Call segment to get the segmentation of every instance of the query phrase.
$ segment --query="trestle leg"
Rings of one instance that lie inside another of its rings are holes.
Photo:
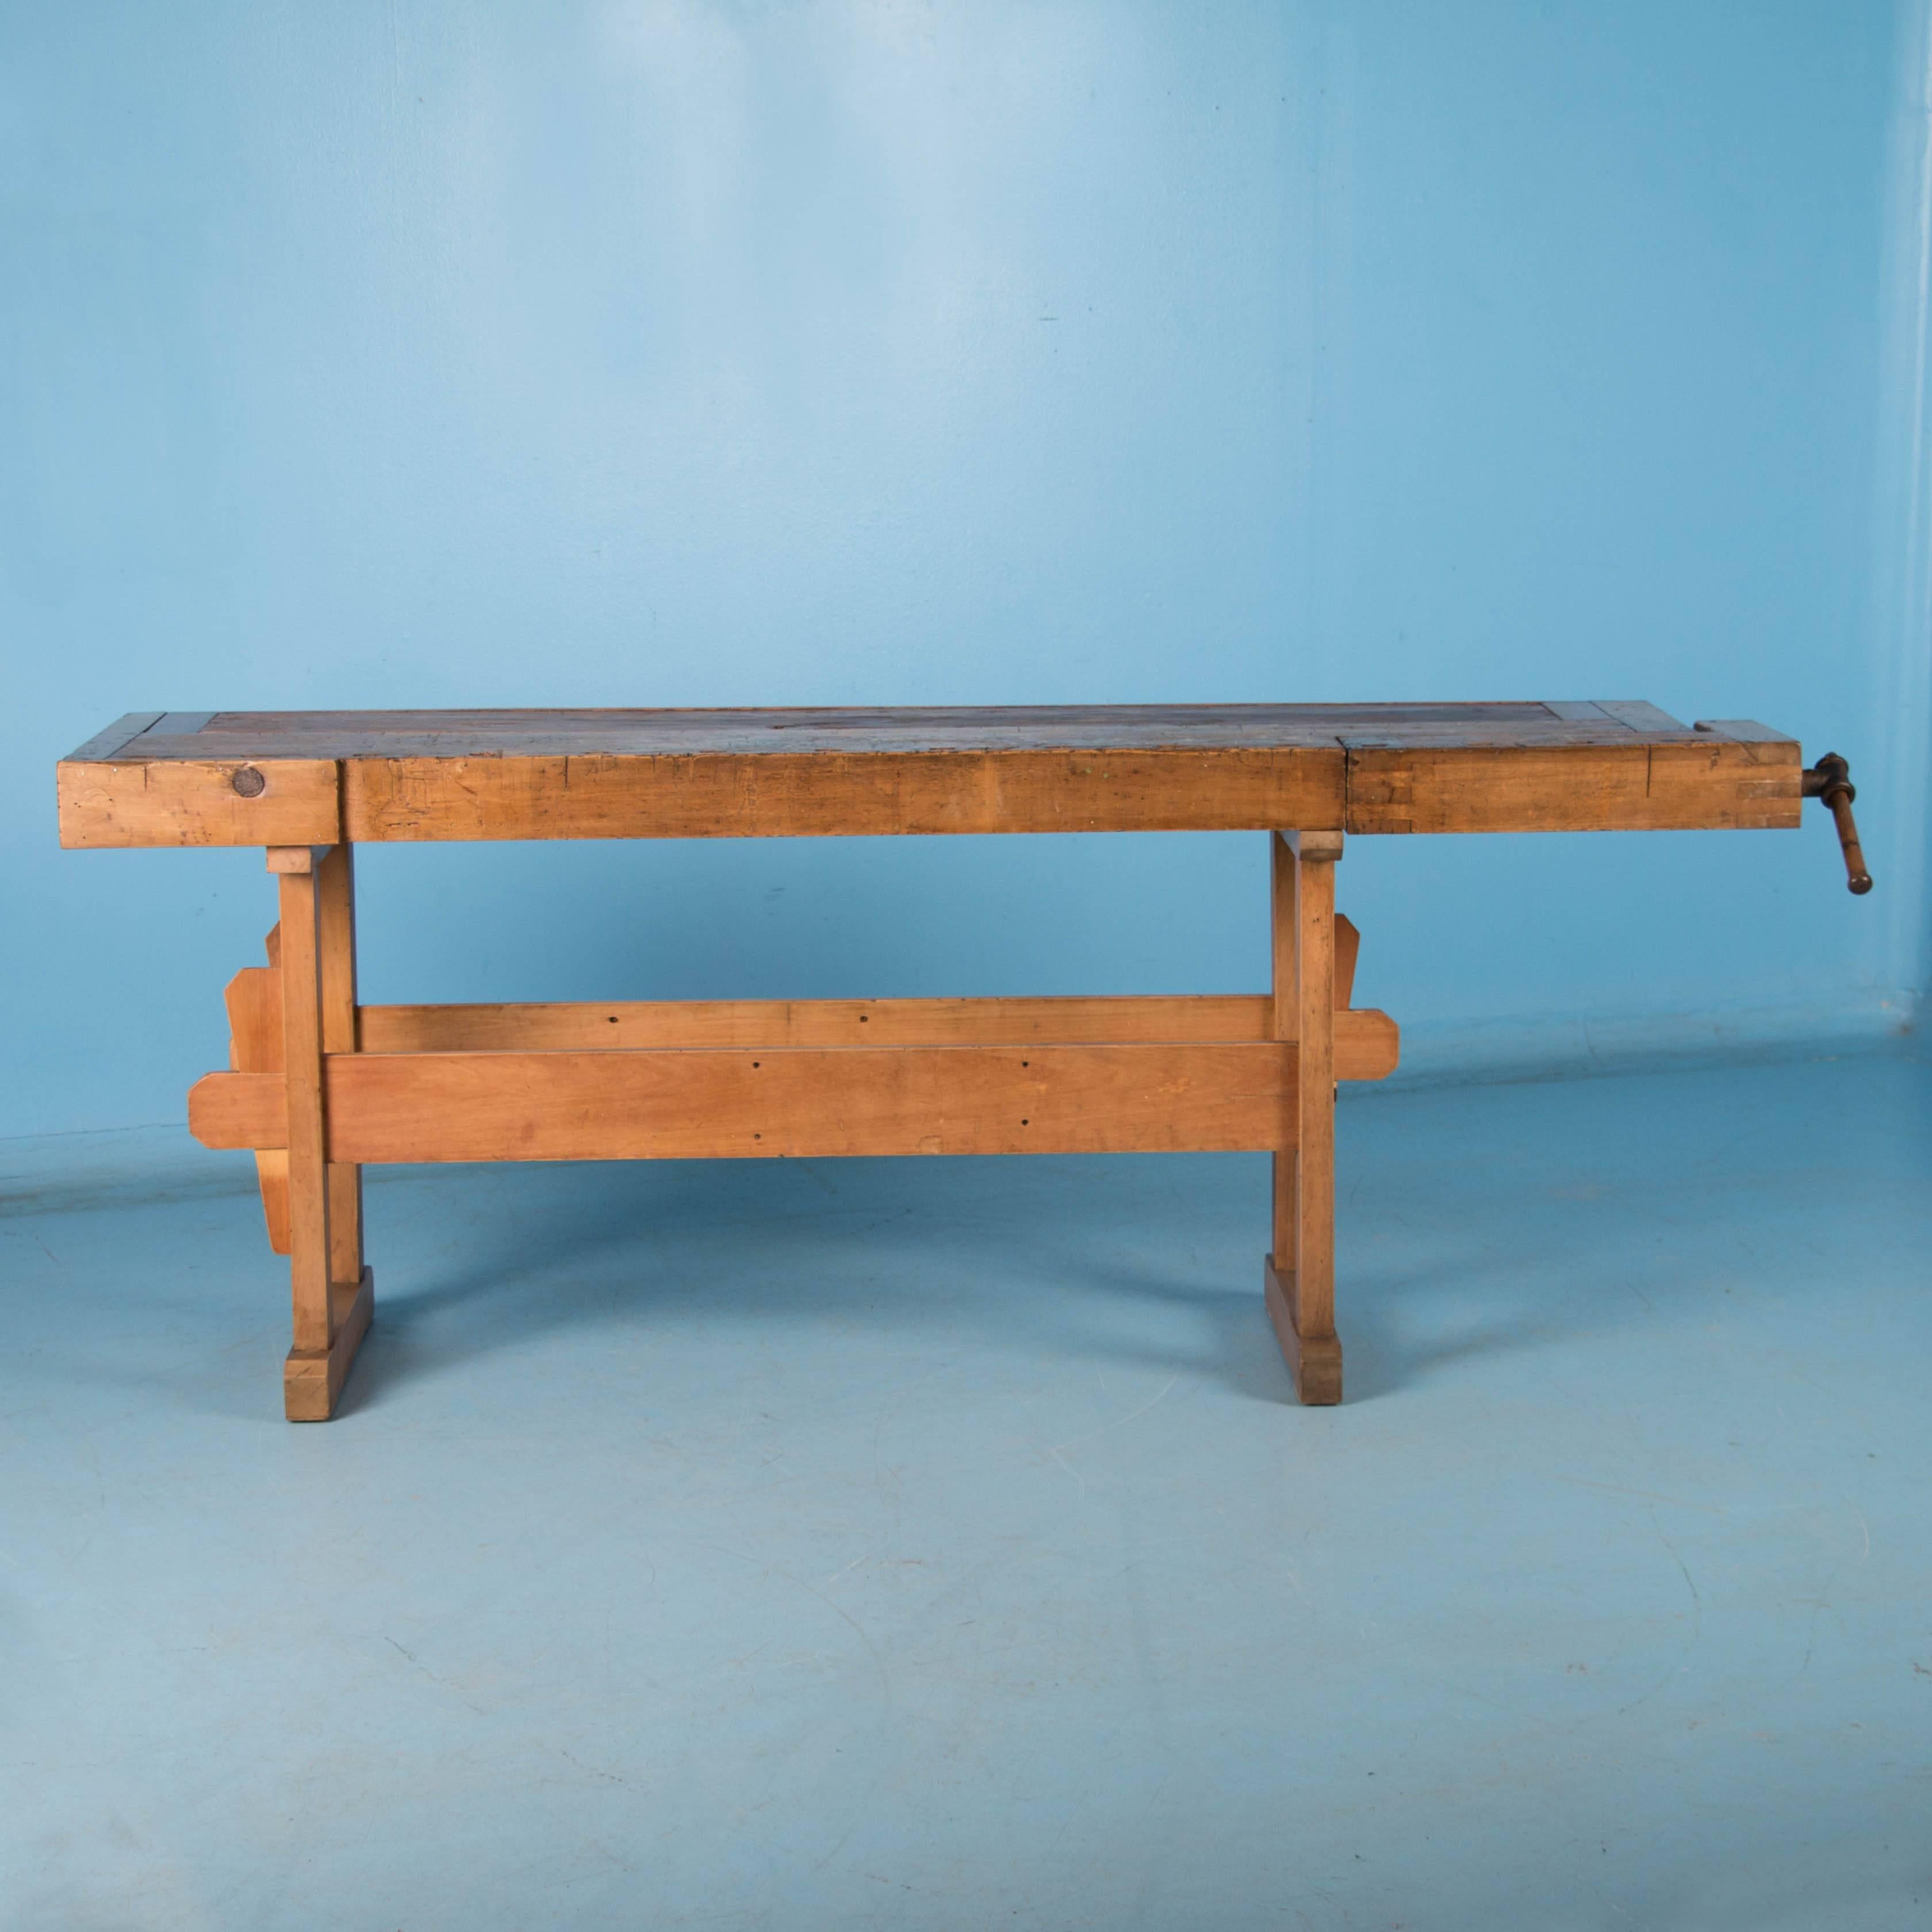
[[[373,1276],[362,1260],[360,1168],[328,1162],[324,1053],[354,1052],[356,1026],[352,862],[347,847],[270,848],[267,860],[280,887],[279,944],[283,1062],[286,1112],[288,1222],[294,1340],[284,1368],[285,1412],[290,1420],[327,1420],[373,1314]]]
[[[1306,1405],[1332,1405],[1342,1399],[1342,1354],[1334,1312],[1334,1031],[1336,979],[1334,866],[1342,854],[1340,832],[1276,832],[1272,841],[1274,1036],[1298,1042],[1296,1146],[1274,1155],[1273,1248],[1264,1262],[1265,1301],[1299,1398]]]

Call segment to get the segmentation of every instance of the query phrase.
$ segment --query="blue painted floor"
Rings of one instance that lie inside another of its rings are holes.
[[[1566,1084],[1349,1095],[1342,1117],[1341,1311],[1350,1400],[1334,1412],[1293,1407],[1260,1299],[1267,1162],[1248,1156],[406,1172],[368,1190],[380,1312],[338,1421],[296,1429],[278,1417],[285,1279],[241,1192],[18,1184],[0,1224],[0,1922],[10,1931],[452,1928],[1924,1928],[1932,1917],[1932,1070],[1873,1057]]]

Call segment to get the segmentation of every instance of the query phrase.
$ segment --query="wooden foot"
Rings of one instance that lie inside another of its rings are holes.
[[[1292,1276],[1285,1281],[1276,1269],[1273,1254],[1264,1258],[1264,1298],[1283,1357],[1292,1374],[1299,1400],[1307,1406],[1333,1406],[1342,1400],[1342,1349],[1337,1336],[1303,1337],[1296,1329],[1293,1315],[1294,1291]]]
[[[326,1351],[311,1352],[292,1349],[285,1360],[285,1414],[289,1421],[326,1421],[332,1416],[350,1366],[373,1318],[373,1271],[365,1266],[358,1282],[332,1284],[334,1340]]]

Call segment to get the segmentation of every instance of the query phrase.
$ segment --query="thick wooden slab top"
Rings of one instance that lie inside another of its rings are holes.
[[[1797,742],[1751,723],[1685,725],[1646,703],[1597,701],[1360,705],[1206,705],[900,709],[475,710],[130,714],[59,766],[62,839],[68,845],[262,844],[405,840],[1304,828],[1366,832],[1791,826],[1798,823],[1802,758]]]

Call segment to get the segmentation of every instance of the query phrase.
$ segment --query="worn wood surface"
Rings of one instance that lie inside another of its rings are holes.
[[[332,842],[339,836],[338,766],[335,761],[289,758],[260,764],[264,788],[259,795],[244,797],[234,789],[234,778],[242,763],[149,758],[135,762],[66,760],[56,769],[60,842],[70,848],[237,846],[286,847]]]
[[[64,763],[85,764],[111,759],[137,737],[162,720],[165,714],[157,712],[140,712],[125,715],[76,749]]]
[[[1802,757],[1795,741],[1735,742],[1707,734],[1686,734],[1686,741],[1498,747],[1455,744],[1388,746],[1352,740],[1348,743],[1346,830],[1356,834],[1460,832],[1793,828],[1800,822]]]
[[[345,1163],[1252,1150],[1292,1144],[1296,1050],[1292,1043],[1256,1042],[867,1048],[813,1048],[340,1055],[326,1063],[328,1154]],[[190,1127],[206,1145],[231,1148],[274,1146],[288,1133],[281,1082],[270,1076],[227,1072],[207,1076],[190,1091]]]
[[[877,710],[613,711],[134,714],[62,764],[58,781],[62,838],[70,845],[331,844],[342,838],[369,841],[1263,829],[1329,825],[1358,832],[1788,826],[1798,821],[1800,750],[1791,740],[1693,730],[1646,704],[1606,700],[1476,704],[1167,706]],[[236,792],[237,778],[264,782],[259,796]]]
[[[1159,704],[1105,706],[496,710],[164,714],[112,754],[124,758],[248,762],[280,758],[356,760],[548,757],[874,754],[999,752],[1322,748],[1358,738],[1389,744],[1627,742],[1633,736],[1688,734],[1690,729],[1652,706],[1615,700],[1558,704],[1520,701],[1314,704]]]

